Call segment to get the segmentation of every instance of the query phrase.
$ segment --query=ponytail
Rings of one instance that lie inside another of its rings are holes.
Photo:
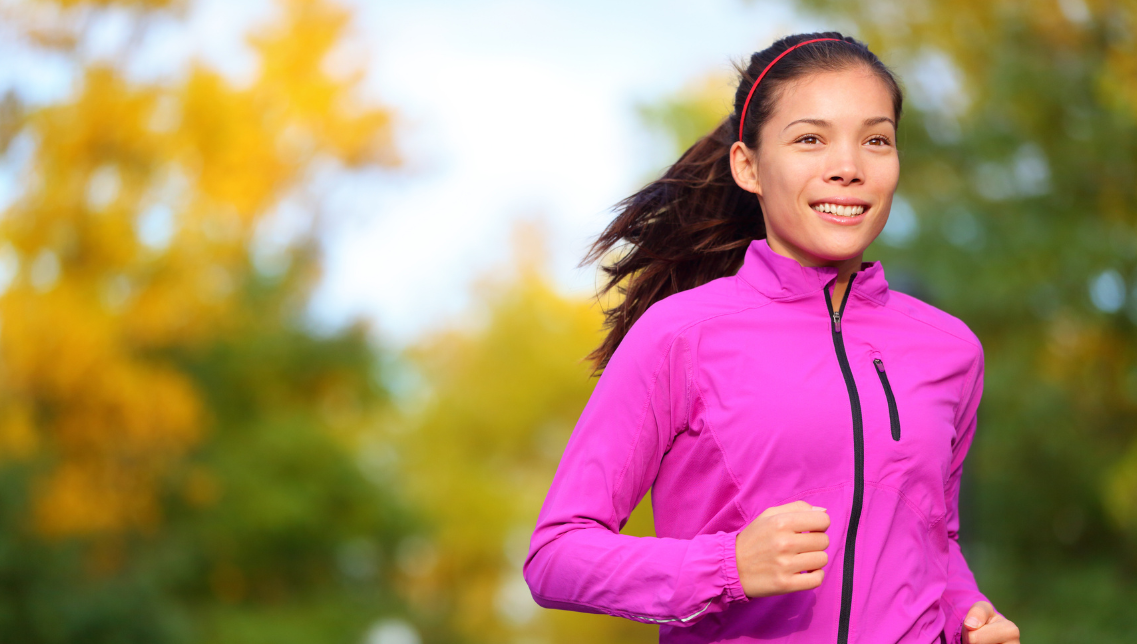
[[[613,262],[602,267],[605,279],[601,294],[616,288],[622,301],[604,312],[607,334],[603,342],[588,356],[597,372],[602,370],[631,325],[657,300],[737,271],[751,240],[765,237],[765,227],[758,201],[754,195],[740,188],[733,179],[728,153],[737,131],[728,117],[715,130],[698,140],[658,179],[615,205],[619,213],[593,244],[583,263],[587,264],[602,258],[622,241],[632,245],[629,250]]]
[[[743,142],[754,151],[759,147],[759,130],[772,114],[779,87],[787,81],[817,72],[842,70],[860,64],[877,73],[891,91],[897,124],[901,116],[902,92],[893,74],[862,42],[835,32],[791,35],[752,55],[747,66],[736,66],[740,76],[732,113],[713,131],[697,141],[655,181],[615,205],[618,214],[590,247],[582,266],[605,258],[619,246],[627,246],[614,262],[600,267],[605,276],[600,296],[615,288],[620,302],[604,311],[605,340],[588,355],[596,373],[604,369],[626,332],[652,304],[668,296],[738,272],[751,240],[766,238],[765,223],[757,197],[736,185],[731,171],[729,150],[742,131]],[[772,62],[798,43],[819,38],[836,38],[799,47],[771,66]],[[744,124],[739,115],[752,93]],[[764,70],[768,71],[756,88],[755,78]]]

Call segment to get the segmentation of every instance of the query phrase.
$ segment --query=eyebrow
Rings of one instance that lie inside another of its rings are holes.
[[[791,126],[798,123],[805,123],[814,125],[820,127],[831,127],[832,123],[822,119],[805,118],[796,120],[787,125],[783,130],[783,132]],[[871,126],[885,122],[892,123],[895,131],[896,125],[892,118],[880,116],[867,119],[863,122],[865,126]]]

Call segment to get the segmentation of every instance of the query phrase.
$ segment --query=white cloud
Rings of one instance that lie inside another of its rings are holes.
[[[508,258],[511,225],[521,218],[544,217],[550,234],[549,265],[558,283],[568,291],[592,292],[595,270],[575,268],[590,241],[607,223],[612,204],[638,188],[648,170],[670,162],[644,153],[652,148],[634,113],[635,101],[662,97],[702,74],[730,69],[730,60],[743,58],[791,30],[795,18],[783,4],[719,0],[703,3],[522,2],[505,0],[476,3],[428,1],[412,3],[361,3],[358,30],[375,57],[367,90],[377,100],[395,107],[403,121],[399,140],[408,165],[393,177],[356,180],[337,200],[336,224],[324,239],[329,263],[312,308],[321,324],[337,324],[357,315],[373,318],[384,336],[405,343],[465,307],[472,279]]]

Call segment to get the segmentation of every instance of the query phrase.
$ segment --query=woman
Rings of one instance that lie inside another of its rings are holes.
[[[523,574],[541,606],[615,615],[658,624],[663,642],[1018,643],[1019,631],[981,594],[957,544],[959,475],[974,433],[983,380],[983,353],[979,341],[963,322],[923,302],[888,288],[881,262],[863,262],[863,253],[885,225],[900,174],[895,135],[903,98],[894,76],[862,43],[835,33],[790,36],[755,54],[741,75],[732,116],[687,151],[659,180],[620,203],[621,212],[595,244],[589,259],[599,258],[623,241],[632,249],[604,271],[625,297],[608,315],[609,335],[592,356],[603,373],[569,441],[537,523]],[[650,487],[657,538],[620,535],[619,531]]]

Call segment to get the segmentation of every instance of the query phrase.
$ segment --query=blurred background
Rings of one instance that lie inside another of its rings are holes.
[[[899,137],[903,176],[888,226],[865,257],[884,261],[891,284],[964,319],[986,350],[986,388],[963,491],[963,542],[981,587],[1032,643],[1137,642],[1137,194],[1137,4],[1132,0],[808,0],[660,2],[246,0],[0,0],[0,641],[24,644],[653,642],[656,628],[610,617],[539,609],[519,574],[530,532],[565,442],[595,382],[582,358],[601,340],[595,268],[576,265],[618,201],[653,177],[730,110],[733,62],[789,33],[835,29],[865,41],[898,73],[908,94]],[[652,518],[644,503],[625,531],[650,535]]]

